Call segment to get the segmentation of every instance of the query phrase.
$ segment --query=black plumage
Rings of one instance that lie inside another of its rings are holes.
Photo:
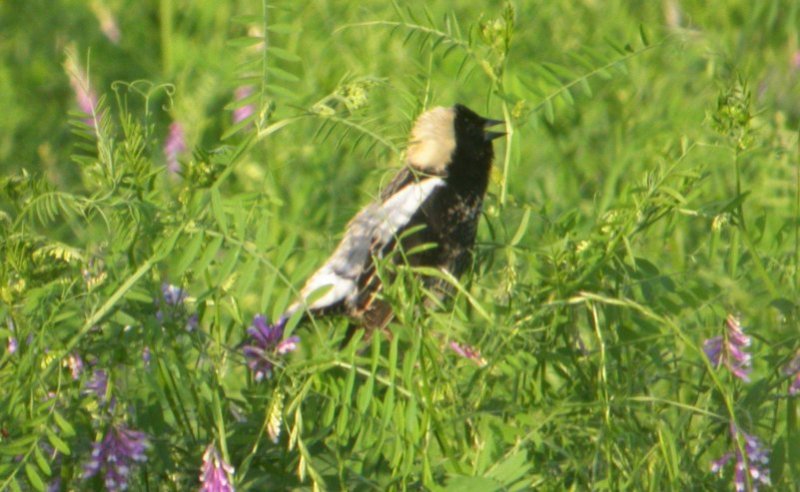
[[[300,310],[309,315],[346,314],[354,322],[353,326],[362,325],[368,328],[383,327],[391,318],[391,310],[387,303],[377,298],[382,284],[375,270],[375,260],[393,253],[399,244],[405,253],[417,248],[418,252],[408,255],[394,254],[392,261],[407,261],[412,266],[423,266],[446,269],[457,278],[468,267],[476,234],[478,221],[488,183],[493,154],[492,140],[504,134],[488,129],[502,122],[483,118],[461,104],[449,108],[438,107],[423,113],[415,123],[408,146],[406,165],[381,192],[379,199],[363,208],[348,225],[343,239],[327,262],[310,277],[301,291],[300,297],[282,316],[283,321]],[[433,286],[433,279],[424,279],[429,287]]]

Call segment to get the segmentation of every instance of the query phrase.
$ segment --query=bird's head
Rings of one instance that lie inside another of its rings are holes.
[[[452,107],[436,107],[422,114],[417,120],[412,131],[407,153],[409,165],[422,172],[439,175],[445,174],[455,155],[465,153],[477,159],[491,161],[492,155],[492,140],[506,133],[490,131],[491,127],[503,123],[503,121],[491,120],[480,116],[465,106],[457,104]]]

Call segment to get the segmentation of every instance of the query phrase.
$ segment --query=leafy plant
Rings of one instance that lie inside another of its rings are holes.
[[[800,477],[797,419],[797,306],[800,185],[796,175],[798,105],[790,95],[797,84],[797,52],[789,40],[799,9],[780,14],[737,1],[712,12],[692,2],[664,1],[664,9],[618,2],[599,4],[507,2],[498,7],[308,2],[160,2],[158,8],[97,1],[81,7],[57,1],[28,34],[12,33],[17,47],[1,46],[0,84],[14,95],[51,80],[36,100],[5,98],[8,132],[22,138],[0,141],[5,173],[0,182],[0,360],[0,489],[184,489],[192,488],[397,490],[756,489],[769,479],[776,489],[790,488]],[[402,160],[410,122],[424,108],[461,102],[506,122],[471,270],[464,278],[386,261],[377,270],[394,278],[381,294],[397,315],[385,332],[361,333],[342,349],[346,319],[268,324],[296,297],[298,284],[324,260],[353,211],[370,199]],[[448,299],[438,300],[418,280],[430,275],[451,287]],[[9,8],[5,18],[22,26],[32,13]]]

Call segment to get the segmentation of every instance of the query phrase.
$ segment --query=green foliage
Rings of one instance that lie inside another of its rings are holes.
[[[368,2],[143,2],[65,0],[0,6],[9,27],[10,44],[0,45],[0,84],[5,117],[0,125],[0,342],[0,490],[43,490],[58,480],[65,489],[99,488],[103,478],[82,478],[93,446],[119,424],[148,434],[147,462],[132,468],[132,489],[196,490],[204,451],[211,442],[233,467],[237,490],[653,490],[733,488],[732,465],[713,475],[710,464],[728,451],[745,449],[730,426],[758,436],[772,450],[769,468],[775,489],[790,490],[800,481],[800,455],[797,398],[789,395],[791,361],[799,350],[797,294],[800,287],[800,179],[797,175],[800,61],[794,33],[800,17],[796,2],[732,2],[713,10],[701,2],[509,2],[494,6]],[[256,382],[241,351],[255,313],[274,319],[291,302],[303,280],[328,256],[346,222],[399,167],[411,121],[422,110],[456,101],[506,122],[507,137],[500,141],[471,272],[464,277],[384,262],[377,270],[394,278],[381,294],[397,314],[386,332],[357,335],[342,349],[346,320],[288,321],[287,334],[300,336],[298,351],[275,357],[272,378]],[[721,335],[728,313],[739,314],[753,342],[749,383],[707,358],[703,341]],[[440,301],[419,283],[419,275],[436,277],[452,294]],[[97,372],[109,375],[104,391],[90,391]],[[121,37],[102,31],[116,19]]]

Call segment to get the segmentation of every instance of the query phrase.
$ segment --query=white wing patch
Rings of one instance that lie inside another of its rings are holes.
[[[382,203],[375,214],[377,221],[375,230],[381,234],[381,243],[386,243],[394,236],[399,229],[407,223],[422,204],[435,189],[444,185],[444,180],[440,178],[431,178],[409,185],[401,189]],[[368,207],[364,212],[370,211]]]
[[[378,251],[393,238],[401,228],[409,222],[412,217],[434,190],[446,183],[442,178],[434,177],[404,187],[381,203],[373,203],[361,210],[349,224],[345,235],[328,261],[308,279],[300,294],[301,299],[292,304],[284,316],[289,317],[298,310],[304,308],[315,310],[323,309],[342,301],[351,303],[358,293],[357,281],[369,263],[370,253],[374,245]],[[311,304],[306,304],[311,296],[316,298]],[[312,295],[316,293],[322,296]]]

